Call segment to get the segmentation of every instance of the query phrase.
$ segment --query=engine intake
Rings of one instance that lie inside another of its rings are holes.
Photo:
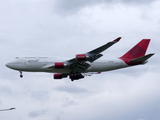
[[[79,61],[85,61],[90,57],[85,54],[77,54],[76,56],[76,60]]]

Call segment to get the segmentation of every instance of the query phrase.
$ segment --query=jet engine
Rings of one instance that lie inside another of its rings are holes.
[[[90,57],[85,54],[77,54],[76,56],[76,60],[79,61],[85,61]]]
[[[53,78],[54,76],[54,79],[61,79],[67,77],[67,75],[66,74],[56,73],[58,74],[54,74]]]
[[[54,63],[54,67],[58,69],[64,68],[66,65],[64,63],[58,62],[56,63]]]

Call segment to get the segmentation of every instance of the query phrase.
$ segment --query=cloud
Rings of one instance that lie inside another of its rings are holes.
[[[82,1],[68,1],[70,0],[54,1],[33,0],[23,1],[15,0],[9,1],[1,1],[0,8],[0,13],[1,17],[0,22],[0,38],[1,42],[0,47],[1,56],[0,63],[1,72],[0,70],[0,95],[0,108],[6,108],[15,107],[15,110],[1,114],[0,119],[4,120],[15,119],[15,120],[20,119],[26,120],[30,119],[41,120],[47,119],[58,120],[70,120],[74,119],[79,120],[95,120],[99,119],[128,120],[156,120],[160,118],[159,112],[160,90],[159,86],[160,82],[159,69],[160,50],[158,45],[160,44],[159,37],[159,23],[160,19],[159,10],[160,1],[148,1],[143,0],[137,1],[127,1],[123,0],[115,1],[112,0],[108,1],[103,0],[99,1],[94,0]],[[19,72],[11,70],[5,67],[5,64],[17,56],[52,56],[67,57],[67,59],[71,59],[77,54],[87,52],[108,42],[120,36],[123,36],[121,41],[104,52],[102,58],[116,58],[122,55],[143,38],[151,38],[151,42],[147,53],[156,53],[149,61],[146,65],[133,67],[120,70],[103,73],[98,75],[94,75],[90,77],[86,77],[82,80],[71,82],[68,78],[57,81],[53,80],[53,74],[39,73],[24,73],[24,79],[19,78]]]
[[[74,1],[70,0],[55,0],[54,5],[55,11],[57,11],[61,14],[69,14],[67,13],[72,14],[77,12],[77,11],[82,9],[83,8],[91,6],[104,4],[105,5],[112,5],[121,3],[123,4],[136,5],[134,6],[140,5],[144,5],[152,3],[157,0],[86,0],[88,1],[84,0],[78,0]]]
[[[102,82],[103,84],[96,85],[96,88],[103,88],[101,89],[103,90],[98,93],[93,94],[88,97],[84,99],[77,99],[78,104],[76,106],[72,107],[71,106],[66,108],[67,109],[63,112],[67,113],[61,117],[64,118],[66,117],[70,119],[73,118],[77,118],[71,115],[76,114],[79,116],[78,120],[84,119],[85,120],[91,119],[95,120],[99,118],[100,119],[112,119],[116,120],[121,119],[126,120],[131,119],[129,120],[142,119],[151,119],[151,118],[156,120],[156,117],[154,117],[150,114],[156,113],[153,115],[159,116],[157,111],[159,111],[159,106],[156,104],[160,102],[159,101],[160,97],[155,95],[159,94],[159,91],[156,86],[158,86],[159,82],[158,78],[153,80],[149,78],[153,76],[158,77],[158,74],[150,73],[149,72],[140,76],[137,76],[136,80],[134,76],[129,76],[125,74],[118,74],[118,71],[113,74],[107,74],[102,77],[104,78],[99,79],[99,82]],[[108,80],[105,79],[108,78]]]
[[[45,114],[46,111],[44,110],[40,110],[36,111],[33,111],[28,114],[30,118],[35,118],[40,116],[44,114]]]
[[[59,91],[65,92],[73,94],[87,93],[89,93],[87,92],[89,91],[84,88],[74,85],[63,85],[65,86],[62,85],[55,88],[55,89]]]

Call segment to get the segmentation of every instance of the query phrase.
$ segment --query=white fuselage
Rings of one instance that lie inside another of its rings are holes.
[[[56,58],[44,57],[17,57],[15,60],[10,62],[6,64],[6,66],[12,69],[20,71],[35,72],[43,72],[60,73],[69,73],[71,72],[69,68],[70,67],[60,68],[62,69],[53,68],[49,68],[46,66],[54,65],[54,63],[59,62],[63,62],[65,63],[66,61],[61,59],[61,60]],[[83,71],[84,73],[91,72],[101,72],[113,70],[126,67],[129,67],[123,60],[119,59],[99,59],[101,60],[97,60],[92,63],[90,63],[90,67],[87,70]]]

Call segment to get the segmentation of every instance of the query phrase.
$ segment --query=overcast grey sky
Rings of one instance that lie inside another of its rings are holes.
[[[12,111],[0,112],[0,119],[3,120],[74,120],[160,120],[160,83],[159,56],[160,50],[159,46],[160,30],[160,1],[156,0],[72,0],[0,0],[0,48],[1,54],[0,65],[1,69],[0,76],[0,109],[15,107],[16,109]],[[146,65],[114,71],[102,73],[101,75],[94,75],[81,80],[72,82],[68,79],[64,79],[59,81],[53,80],[53,74],[43,73],[24,73],[24,79],[19,79],[19,72],[11,70],[5,67],[5,64],[17,56],[55,56],[64,57],[69,59],[74,57],[75,54],[84,53],[102,45],[120,36],[122,37],[121,41],[104,52],[103,58],[112,58],[121,56],[143,38],[147,38],[152,39],[147,53],[156,53],[149,61]]]

